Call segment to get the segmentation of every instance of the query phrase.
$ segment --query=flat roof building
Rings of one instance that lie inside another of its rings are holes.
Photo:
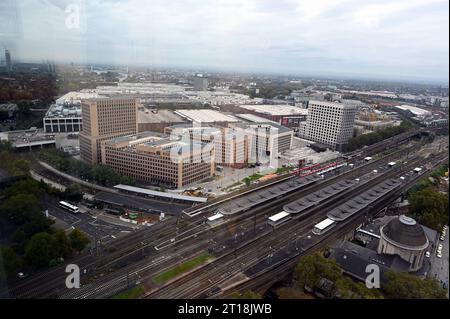
[[[244,166],[248,163],[248,139],[242,130],[236,130],[231,128],[204,126],[197,126],[191,124],[177,125],[165,128],[165,133],[177,138],[181,138],[184,140],[193,140],[199,142],[214,144],[215,152],[215,162],[219,165],[240,168]]]
[[[164,109],[150,108],[140,107],[138,111],[138,132],[142,132],[149,131],[159,132],[163,133],[165,128],[169,126],[180,124],[187,123],[187,120],[180,116],[176,114],[171,110]]]
[[[238,122],[239,120],[231,115],[227,115],[215,110],[207,109],[180,109],[175,111],[175,113],[190,122],[205,123],[219,123]]]
[[[168,187],[179,188],[184,186],[213,176],[215,170],[214,151],[214,147],[206,145],[204,143],[193,141],[186,142],[180,139],[176,140],[151,132],[144,132],[137,135],[130,135],[107,140],[101,144],[101,149],[102,163],[125,175],[135,178],[137,180],[158,185],[163,185]]]
[[[52,104],[47,111],[43,119],[43,127],[45,132],[48,133],[73,132],[78,132],[82,130],[82,125],[81,104],[70,104],[66,103],[64,104]]]
[[[288,127],[293,128],[297,128],[301,122],[306,121],[308,110],[306,109],[294,106],[282,104],[275,105],[271,104],[256,104],[254,105],[240,105],[240,107],[245,109],[251,112],[255,115],[265,118],[269,120]]]

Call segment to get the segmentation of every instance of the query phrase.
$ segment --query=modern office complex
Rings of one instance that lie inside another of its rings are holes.
[[[186,124],[187,125],[177,125],[165,128],[166,134],[170,134],[172,138],[180,138],[185,141],[189,141],[190,140],[210,144],[214,146],[215,152],[215,163],[222,166],[228,166],[238,168],[245,166],[248,162],[248,138],[242,130],[220,127],[198,126]]]
[[[82,125],[81,106],[78,104],[70,104],[67,103],[63,104],[54,104],[50,106],[48,110],[43,119],[43,126],[46,133],[73,132],[77,132],[82,130]]]
[[[265,122],[261,123],[228,123],[228,127],[218,127],[203,125],[187,124],[170,126],[165,128],[165,133],[175,138],[181,138],[186,141],[190,140],[213,144],[215,149],[215,162],[219,165],[239,168],[243,167],[249,163],[255,163],[263,161],[272,157],[276,157],[279,153],[290,149],[292,145],[293,131],[285,127],[273,122]]]
[[[341,151],[353,134],[353,127],[356,115],[358,111],[358,105],[354,104],[320,101],[310,101],[308,111],[307,122],[301,123],[299,132],[302,137],[331,147],[336,150]]]
[[[240,128],[246,131],[251,138],[249,147],[250,153],[256,154],[258,152],[262,154],[275,156],[284,151],[288,150],[292,147],[293,131],[287,127],[271,122],[257,122],[253,123],[231,123],[229,127]]]
[[[213,176],[215,168],[214,155],[214,147],[200,142],[192,141],[174,140],[152,132],[147,132],[136,135],[132,135],[120,137],[108,140],[102,143],[102,163],[123,174],[144,182],[178,188],[209,177]]]
[[[82,114],[83,128],[80,134],[80,154],[83,161],[93,164],[101,162],[101,142],[113,138],[137,133],[137,112],[139,101],[138,99],[122,97],[117,97],[113,98],[107,98],[89,99],[82,102]]]

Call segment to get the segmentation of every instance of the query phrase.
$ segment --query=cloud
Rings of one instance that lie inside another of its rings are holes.
[[[277,72],[331,74],[357,74],[404,78],[413,77],[448,81],[448,15],[449,5],[447,0],[274,0],[218,0],[214,1],[192,0],[175,1],[155,0],[25,0],[18,3],[13,0],[2,0],[2,11],[6,18],[10,12],[19,16],[14,25],[0,31],[0,44],[12,47],[14,55],[22,59],[53,59],[59,61],[117,63],[131,65],[156,65],[192,66],[208,68],[227,68],[239,70]],[[67,7],[73,5],[79,8],[80,28],[69,28],[67,22],[72,11],[66,12]]]

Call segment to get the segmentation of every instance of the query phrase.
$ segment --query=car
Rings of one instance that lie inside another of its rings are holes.
[[[426,257],[429,258],[430,258],[431,254],[428,250],[425,254]]]
[[[18,278],[20,278],[21,279],[26,277],[26,276],[23,272],[19,272],[18,274]]]
[[[440,236],[440,240],[443,241],[445,240],[445,237],[444,236]]]
[[[442,256],[441,252],[438,252],[437,255],[438,258],[442,258]]]
[[[400,178],[401,180],[405,180],[405,177],[401,176]]]
[[[438,246],[438,250],[442,250],[443,246],[444,245],[440,244]]]

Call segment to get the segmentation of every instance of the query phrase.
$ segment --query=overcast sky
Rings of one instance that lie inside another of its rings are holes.
[[[0,46],[10,48],[13,58],[24,60],[50,60],[81,63],[114,63],[126,65],[177,66],[205,69],[211,68],[245,72],[270,72],[291,74],[332,76],[345,75],[349,76],[448,82],[449,58],[449,0],[211,0],[0,0]]]

